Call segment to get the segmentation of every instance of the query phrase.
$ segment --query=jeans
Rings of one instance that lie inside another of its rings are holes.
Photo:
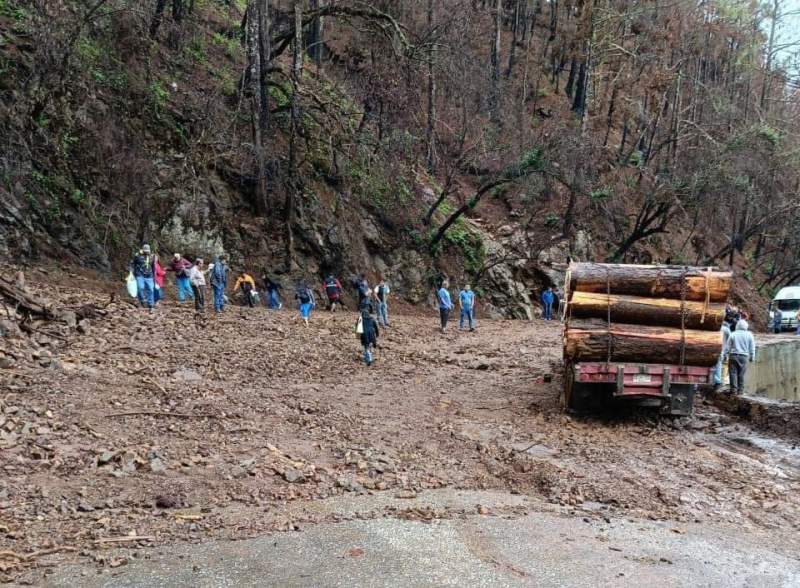
[[[196,286],[198,285],[192,285],[194,303],[196,312],[204,313],[205,297],[205,285]]]
[[[543,316],[544,320],[552,320],[552,307],[553,307],[552,303],[545,303],[544,305],[543,312]]]
[[[268,305],[270,309],[279,309],[281,305],[280,302],[277,290],[270,290],[268,293]]]
[[[467,319],[470,330],[474,328],[474,310],[471,308],[466,308],[462,307],[460,315],[459,328],[463,330],[465,319]]]
[[[150,308],[154,307],[154,279],[151,277],[136,276],[137,286],[137,296],[141,305]]]
[[[388,306],[386,302],[378,302],[378,307],[377,318],[380,325],[385,326],[389,326],[388,311]]]
[[[176,280],[177,295],[179,302],[183,303],[187,297],[190,299],[194,298],[193,288],[188,277],[177,277]]]
[[[254,305],[254,302],[252,292],[252,286],[246,283],[241,286],[241,289],[245,305],[246,303],[251,309]]]
[[[449,317],[450,309],[448,308],[441,308],[439,309],[440,313],[440,318],[441,326],[442,330],[446,329]]]
[[[224,292],[225,288],[224,285],[212,285],[214,301],[214,308],[216,312],[220,312],[224,309],[225,301],[225,297]]]
[[[371,364],[373,360],[373,356],[370,347],[370,345],[364,345],[363,348],[363,357],[365,362],[368,366],[371,365]]]
[[[310,317],[313,307],[313,303],[309,302],[305,303],[300,303],[300,314],[303,319],[307,319]]]
[[[748,365],[748,355],[732,354],[729,359],[730,381],[730,385],[732,393],[738,393],[744,391],[745,377]]]

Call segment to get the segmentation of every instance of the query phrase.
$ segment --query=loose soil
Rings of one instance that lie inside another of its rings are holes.
[[[353,330],[354,313],[315,312],[310,327],[303,326],[295,310],[270,311],[229,306],[221,316],[196,320],[190,305],[177,305],[170,287],[167,302],[151,313],[122,300],[109,305],[109,317],[92,322],[87,334],[72,334],[49,368],[32,359],[0,372],[0,575],[9,581],[39,562],[38,554],[23,560],[23,554],[62,548],[62,560],[92,556],[102,565],[119,565],[103,555],[109,545],[135,546],[250,537],[319,522],[313,516],[276,516],[287,503],[386,492],[401,498],[428,489],[500,490],[571,508],[594,503],[620,516],[682,522],[720,522],[792,536],[800,527],[800,460],[791,446],[752,442],[750,430],[700,400],[691,423],[667,421],[645,413],[604,420],[575,418],[563,413],[560,401],[561,326],[557,323],[479,320],[478,331],[438,333],[436,310],[393,315],[372,368],[364,366]],[[61,301],[107,301],[107,286],[90,278],[31,274],[30,283],[64,283],[48,290]],[[421,518],[448,515],[391,511],[380,515]]]

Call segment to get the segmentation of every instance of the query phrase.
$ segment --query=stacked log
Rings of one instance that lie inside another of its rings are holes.
[[[575,263],[569,266],[568,324],[565,334],[564,357],[569,362],[590,361],[628,362],[712,366],[717,362],[721,349],[720,327],[724,318],[725,305],[732,283],[732,273],[694,267]]]
[[[732,283],[732,273],[694,267],[581,263],[572,263],[569,268],[570,283],[569,288],[570,293],[581,292],[606,293],[625,295],[668,298],[681,300],[683,291],[683,300],[722,303],[726,302]]]
[[[571,321],[567,333],[564,352],[566,357],[574,361],[601,361],[670,364],[682,364],[696,366],[712,366],[716,364],[721,350],[721,337],[719,332],[695,330],[685,330],[670,328],[623,324],[609,324],[596,320],[591,321]],[[682,345],[684,349],[682,359],[681,352]]]
[[[660,298],[650,298],[600,293],[582,292],[573,292],[570,303],[572,318],[582,319],[595,318],[607,318],[610,309],[610,319],[612,323],[623,323],[645,325],[655,325],[672,327],[692,329],[719,331],[725,314],[725,305],[717,303],[704,304],[700,302],[688,301],[683,303],[679,300]]]

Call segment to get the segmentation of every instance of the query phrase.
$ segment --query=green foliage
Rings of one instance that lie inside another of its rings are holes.
[[[448,243],[457,247],[461,252],[463,256],[465,264],[465,269],[472,274],[476,274],[484,265],[486,256],[485,245],[481,236],[478,232],[471,230],[461,218],[453,224],[445,235],[445,239]]]
[[[150,89],[153,106],[155,107],[157,113],[161,113],[169,98],[169,92],[162,86],[160,81],[156,80],[151,83]]]
[[[270,97],[276,106],[280,108],[284,108],[289,106],[293,89],[289,81],[282,84],[269,84],[268,91]]]
[[[590,194],[590,199],[596,202],[605,200],[611,198],[613,195],[613,187],[606,185],[594,190]]]
[[[628,160],[629,164],[636,167],[640,167],[643,162],[643,153],[638,150],[634,150]]]
[[[545,226],[552,228],[557,227],[560,223],[562,219],[559,215],[553,212],[550,212],[545,215],[544,222]]]
[[[763,139],[770,143],[772,147],[777,147],[781,139],[781,134],[779,130],[765,124],[761,126],[758,130],[758,136]]]
[[[219,70],[215,74],[220,83],[220,89],[223,95],[230,97],[237,96],[239,87],[238,89],[237,81],[229,70]]]
[[[17,5],[17,3],[13,0],[0,0],[0,16],[8,17],[18,22],[20,22],[28,19],[29,15],[27,11],[22,7]]]
[[[186,45],[185,50],[186,54],[188,55],[197,62],[202,64],[208,62],[208,57],[204,37],[196,35],[192,38],[191,42]]]
[[[229,37],[218,32],[213,34],[212,39],[212,43],[223,48],[226,54],[230,59],[235,60],[243,54],[243,49],[238,38]]]
[[[543,170],[544,161],[543,157],[544,153],[542,149],[538,148],[533,148],[525,153],[522,157],[519,163],[519,168],[522,173],[529,173]]]

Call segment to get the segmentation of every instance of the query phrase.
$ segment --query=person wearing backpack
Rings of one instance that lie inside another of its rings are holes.
[[[341,299],[342,287],[340,282],[333,275],[329,275],[322,286],[327,296],[329,303],[329,308],[330,312],[335,312],[337,304],[344,309],[344,305]]]
[[[374,291],[374,296],[377,303],[377,316],[379,324],[384,327],[389,327],[388,310],[388,296],[390,293],[390,289],[383,276],[381,276],[380,280]]]
[[[363,358],[367,366],[371,366],[374,360],[372,348],[377,348],[379,333],[378,323],[371,314],[372,306],[368,303],[363,306],[361,311],[360,320],[361,328],[360,339],[363,349]]]
[[[176,285],[178,301],[183,304],[187,296],[191,300],[193,297],[193,290],[190,278],[190,271],[192,267],[192,263],[187,260],[179,253],[174,253],[172,261],[165,269],[174,272],[176,277]]]
[[[151,253],[149,244],[144,244],[136,256],[132,260],[130,270],[135,278],[137,283],[137,296],[141,306],[152,310],[155,304],[154,297],[154,289],[155,285],[154,280],[155,264],[156,258]]]
[[[447,325],[451,309],[452,310],[453,306],[448,289],[449,284],[447,280],[443,280],[440,288],[437,292],[438,305],[440,314],[441,330],[442,334],[446,333]]]
[[[213,267],[210,273],[210,282],[213,290],[214,308],[216,313],[220,313],[224,310],[225,302],[225,289],[227,285],[229,271],[225,261],[224,257],[220,255],[214,259]]]
[[[311,313],[315,305],[314,295],[310,288],[306,284],[304,281],[297,286],[295,297],[298,302],[301,317],[308,327]]]

